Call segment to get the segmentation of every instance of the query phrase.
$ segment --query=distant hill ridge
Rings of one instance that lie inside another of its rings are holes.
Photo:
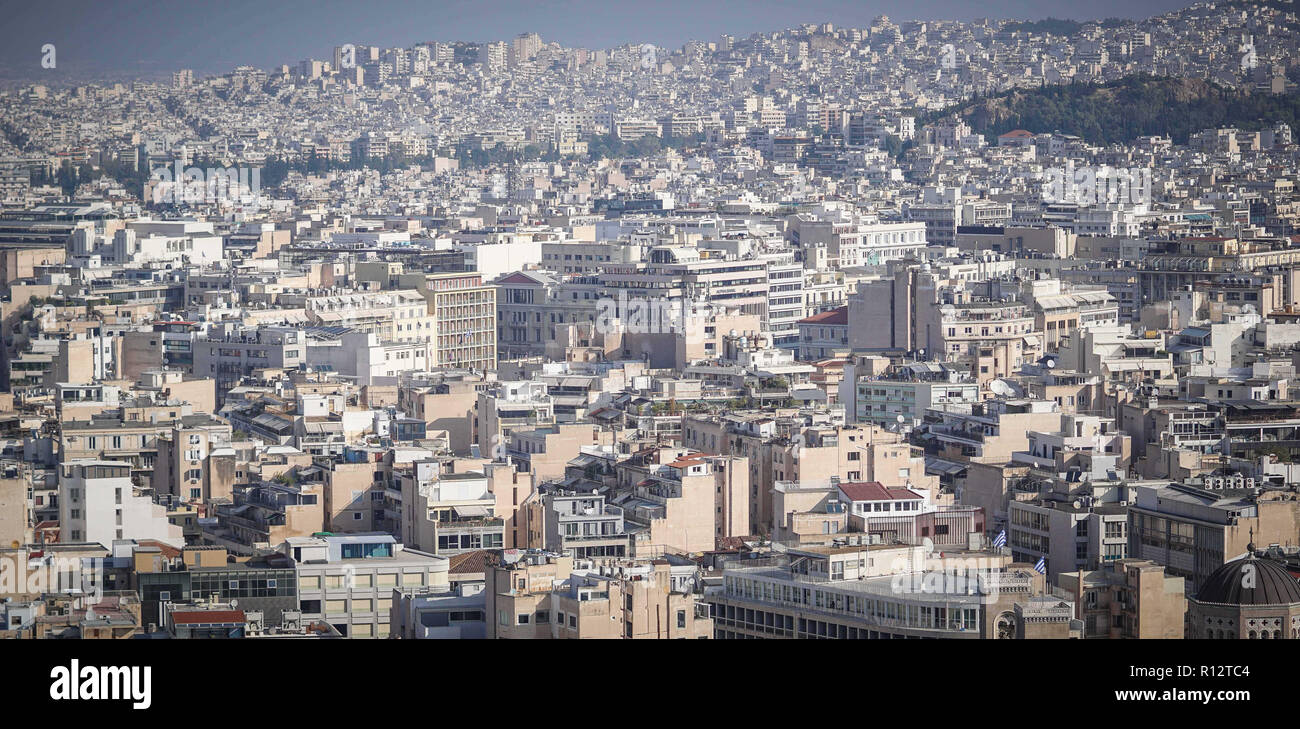
[[[1253,131],[1284,122],[1296,130],[1300,112],[1300,96],[1294,93],[1282,95],[1260,94],[1226,88],[1202,79],[1159,77],[1140,75],[1101,84],[1069,84],[1010,90],[986,97],[978,97],[920,117],[918,126],[956,115],[993,143],[999,134],[1018,128],[1036,133],[1057,131],[1081,137],[1091,144],[1130,142],[1138,136],[1168,136],[1176,143],[1184,145],[1191,134],[1213,127],[1234,127]]]

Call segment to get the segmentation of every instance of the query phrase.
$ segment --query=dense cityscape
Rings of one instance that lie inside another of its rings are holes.
[[[19,639],[1300,639],[1300,129],[1300,22],[1291,1],[1203,3],[1142,19],[926,21],[882,16],[857,29],[824,22],[668,46],[567,47],[537,35],[386,47],[382,38],[321,38],[319,56],[208,75],[178,65],[168,80],[42,81],[39,66],[0,87],[0,638]],[[59,49],[48,43],[38,61],[57,70]]]

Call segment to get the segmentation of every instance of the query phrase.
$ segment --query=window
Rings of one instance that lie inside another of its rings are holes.
[[[517,625],[526,625],[530,624],[531,615],[526,613],[522,613],[517,615]]]
[[[549,611],[542,611],[540,610],[536,612],[536,624],[549,624],[550,620]]]
[[[677,626],[680,630],[686,628],[686,610],[678,610],[676,614],[677,620]]]

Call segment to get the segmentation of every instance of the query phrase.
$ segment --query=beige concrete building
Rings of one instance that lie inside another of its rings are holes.
[[[211,456],[215,450],[229,448],[232,438],[232,430],[230,424],[207,415],[200,415],[174,420],[171,428],[156,437],[157,457],[154,462],[152,483],[157,491],[174,495],[188,502],[210,502],[214,496],[214,484],[218,495],[225,496],[228,487],[219,476],[214,482],[211,466]]]
[[[829,485],[832,479],[844,481],[877,481],[887,486],[908,487],[927,491],[935,501],[940,500],[938,478],[925,473],[924,457],[908,445],[902,436],[871,425],[844,426],[828,425],[804,426],[801,418],[760,415],[726,414],[722,416],[686,415],[682,428],[682,445],[699,450],[746,457],[749,465],[751,534],[767,534],[786,512],[775,509],[772,489],[780,482]]]
[[[1153,561],[1164,566],[1167,573],[1188,579],[1188,593],[1195,595],[1204,582],[1223,565],[1246,554],[1251,543],[1293,545],[1300,530],[1300,501],[1293,492],[1269,490],[1256,494],[1250,489],[1228,488],[1206,488],[1182,484],[1139,485],[1135,499],[1129,506],[1129,557]]]
[[[556,424],[542,427],[523,427],[513,429],[510,433],[507,448],[507,454],[520,470],[530,473],[539,481],[563,478],[568,462],[579,455],[582,447],[597,446],[609,446],[613,444],[614,433],[598,425],[582,424]]]
[[[441,430],[446,432],[451,449],[457,454],[468,454],[471,446],[475,441],[475,414],[479,393],[488,384],[472,381],[452,381],[429,385],[415,384],[398,388],[397,405],[411,416],[424,421],[429,431]]]
[[[406,548],[389,534],[356,534],[288,539],[279,545],[279,551],[296,561],[299,604],[302,620],[322,620],[333,626],[345,637],[365,639],[389,637],[394,594],[399,589],[429,588],[436,591],[449,590],[448,560],[443,557]]]
[[[20,473],[18,478],[0,478],[0,547],[17,547],[32,542],[31,521],[32,504],[28,494],[28,478]]]
[[[436,366],[468,368],[482,371],[496,368],[497,353],[496,288],[483,282],[482,274],[475,272],[426,274],[422,273],[404,274],[400,275],[400,285],[414,288],[426,301],[427,314],[432,319],[436,349]]]
[[[750,535],[750,490],[748,460],[742,457],[709,455],[684,449],[650,448],[619,464],[617,471],[618,487],[610,502],[622,508],[633,537],[633,556],[655,556],[666,553],[685,554],[714,550],[718,538]]]
[[[690,589],[697,567],[687,561],[677,566],[667,560],[641,561],[619,561],[600,566],[565,556],[531,551],[518,555],[516,561],[489,565],[486,576],[487,637],[501,639],[694,639],[712,637],[712,623],[706,607]]]
[[[1058,579],[1059,587],[1075,595],[1078,617],[1083,620],[1086,638],[1180,639],[1184,637],[1185,619],[1188,603],[1185,591],[1185,580],[1166,574],[1164,568],[1150,561],[1123,559],[1108,564],[1099,570],[1062,573]]]

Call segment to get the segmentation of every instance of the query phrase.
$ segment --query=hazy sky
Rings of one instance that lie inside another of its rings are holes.
[[[633,42],[675,47],[689,40],[713,40],[723,33],[741,35],[827,21],[842,27],[864,27],[881,13],[895,20],[1000,18],[1039,19],[1050,16],[1080,20],[1113,17],[1144,18],[1191,4],[1192,0],[995,0],[980,2],[953,0],[746,0],[641,0],[636,2],[568,0],[558,2],[435,0],[25,0],[0,0],[0,64],[5,76],[38,77],[41,73],[79,76],[102,73],[151,74],[188,67],[202,73],[223,72],[243,63],[267,68],[309,57],[330,58],[333,47],[347,42],[406,47],[423,40],[503,40],[529,30],[568,46],[606,48]],[[57,67],[52,73],[41,68],[41,47],[48,42],[56,45]]]

